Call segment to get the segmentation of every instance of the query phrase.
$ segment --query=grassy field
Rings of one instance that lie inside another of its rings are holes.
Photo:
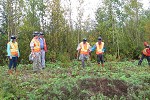
[[[105,63],[105,67],[98,67],[96,63],[92,63],[91,66],[87,66],[85,69],[81,68],[80,62],[76,61],[73,61],[69,63],[63,63],[59,62],[55,63],[47,63],[47,67],[43,70],[40,72],[34,73],[32,70],[32,65],[19,65],[18,68],[19,73],[16,76],[15,72],[12,76],[7,74],[8,67],[6,66],[0,66],[0,100],[150,100],[150,67],[148,66],[146,61],[142,62],[142,66],[136,66],[138,61],[124,62],[107,62]]]

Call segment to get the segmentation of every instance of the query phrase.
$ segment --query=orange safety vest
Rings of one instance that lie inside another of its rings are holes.
[[[38,39],[33,38],[31,42],[35,43],[34,44],[33,52],[40,52],[40,41],[39,43]]]
[[[150,56],[150,48],[146,48],[141,52],[146,56]]]
[[[102,54],[103,53],[102,50],[104,46],[104,41],[103,43],[102,41],[100,45],[97,41],[96,46],[96,54],[99,55],[97,54]]]
[[[13,43],[14,42],[9,42],[10,46],[10,51],[12,56],[18,56],[18,43],[17,42]]]
[[[87,42],[84,44],[82,41],[80,44],[81,49],[80,54],[84,54],[87,55],[89,54],[89,51],[88,51],[90,47],[89,43]]]

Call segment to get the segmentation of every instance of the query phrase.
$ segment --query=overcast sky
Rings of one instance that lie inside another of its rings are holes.
[[[87,16],[89,16],[91,20],[95,20],[95,13],[97,9],[100,4],[100,2],[103,0],[84,0],[84,6],[83,4],[84,10],[83,9],[84,15],[84,20],[88,19],[87,18]],[[72,4],[72,9],[73,9],[72,13],[72,17],[74,17],[71,19],[76,20],[77,13],[77,9],[76,11],[78,5],[80,5],[76,2],[79,0],[71,0]],[[139,0],[142,4],[143,2],[143,5],[144,9],[148,9],[149,6],[150,8],[150,0]]]
[[[84,3],[82,7],[81,8],[85,9],[83,10],[84,14],[83,20],[84,20],[88,19],[88,15],[90,20],[95,20],[95,13],[97,9],[100,4],[100,2],[103,0],[84,0]],[[71,9],[72,7],[72,18],[73,22],[76,21],[77,17],[76,19],[77,13],[77,6],[79,6],[79,3],[76,2],[79,0],[71,0],[72,4]],[[140,1],[142,4],[143,2],[143,5],[144,9],[148,9],[148,6],[150,9],[150,0],[137,0]],[[69,1],[67,0],[61,0],[64,1]],[[66,3],[62,2],[64,3],[62,4],[68,4]],[[0,14],[1,16],[1,12]]]

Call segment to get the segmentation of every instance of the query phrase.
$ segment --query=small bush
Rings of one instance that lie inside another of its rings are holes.
[[[116,56],[114,55],[109,54],[105,54],[105,57],[106,61],[116,61]]]
[[[56,62],[56,59],[57,55],[55,51],[48,51],[46,54],[46,60],[49,62]]]
[[[68,53],[66,52],[62,54],[59,54],[57,59],[60,61],[61,61],[62,64],[60,65],[64,67],[69,67],[70,65],[70,57]]]

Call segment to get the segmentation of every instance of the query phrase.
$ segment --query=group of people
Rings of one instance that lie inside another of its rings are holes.
[[[47,52],[47,48],[46,41],[45,41],[43,32],[39,32],[35,31],[33,34],[33,38],[30,43],[31,52],[30,56],[30,60],[32,57],[33,65],[33,69],[34,71],[38,71],[45,68],[45,52]],[[101,62],[102,67],[104,67],[104,57],[103,57],[105,50],[104,46],[104,42],[103,42],[101,37],[98,37],[98,39],[94,46],[92,48],[89,43],[88,44],[86,37],[85,39],[84,37],[82,42],[78,44],[77,49],[78,53],[80,53],[79,60],[81,60],[83,69],[85,67],[85,63],[86,59],[88,62],[89,60],[90,53],[96,50],[97,59],[97,63],[99,67]],[[10,42],[7,43],[7,55],[9,59],[9,68],[8,73],[11,74],[13,73],[13,69],[16,73],[17,72],[16,68],[18,60],[18,59],[20,56],[19,48],[18,47],[18,43],[16,42],[16,38],[15,36],[11,36]],[[144,58],[146,58],[148,62],[148,63],[150,67],[150,47],[147,42],[144,42],[144,46],[145,46],[144,50],[142,52],[142,56],[139,61],[138,64],[138,65],[142,65],[141,64]]]
[[[45,41],[43,32],[37,32],[37,31],[33,33],[33,38],[30,43],[31,53],[32,54],[30,54],[33,59],[32,58],[33,64],[33,69],[34,71],[38,71],[45,68],[45,52],[47,52],[47,48],[46,41]],[[9,65],[8,65],[9,67],[8,74],[12,74],[14,70],[16,73],[17,71],[16,67],[17,65],[18,59],[20,56],[19,48],[18,47],[18,43],[16,41],[16,36],[11,36],[10,40],[11,41],[7,43],[7,55],[9,59]]]
[[[30,45],[31,50],[31,54],[33,58],[33,70],[36,71],[40,70],[45,68],[45,52],[47,52],[47,47],[46,42],[43,36],[44,36],[43,32],[37,32],[37,31],[33,33],[34,38],[31,40]]]
[[[104,59],[103,55],[105,50],[104,46],[104,42],[102,42],[102,38],[100,37],[98,37],[98,43],[97,41],[93,47],[89,46],[91,45],[87,42],[87,40],[85,37],[83,40],[80,44],[79,43],[77,49],[79,54],[80,51],[80,55],[79,58],[82,62],[82,67],[85,67],[85,60],[89,61],[87,60],[89,60],[90,53],[95,50],[96,50],[97,60],[98,66],[100,66],[100,61],[102,65],[103,68],[104,66]],[[142,65],[141,64],[144,58],[146,58],[148,62],[149,67],[150,65],[150,45],[146,42],[144,42],[144,46],[145,46],[144,50],[142,52],[142,57],[140,59],[138,63],[138,65]]]
[[[85,60],[89,61],[89,56],[92,51],[96,50],[97,60],[98,65],[99,67],[101,62],[103,68],[104,64],[104,59],[103,55],[105,50],[104,47],[104,42],[102,42],[102,38],[100,37],[98,37],[98,40],[92,48],[89,43],[88,43],[86,38],[84,38],[82,42],[78,44],[77,50],[79,54],[80,53],[79,59],[80,59],[82,63],[82,66],[84,69],[85,65]]]

